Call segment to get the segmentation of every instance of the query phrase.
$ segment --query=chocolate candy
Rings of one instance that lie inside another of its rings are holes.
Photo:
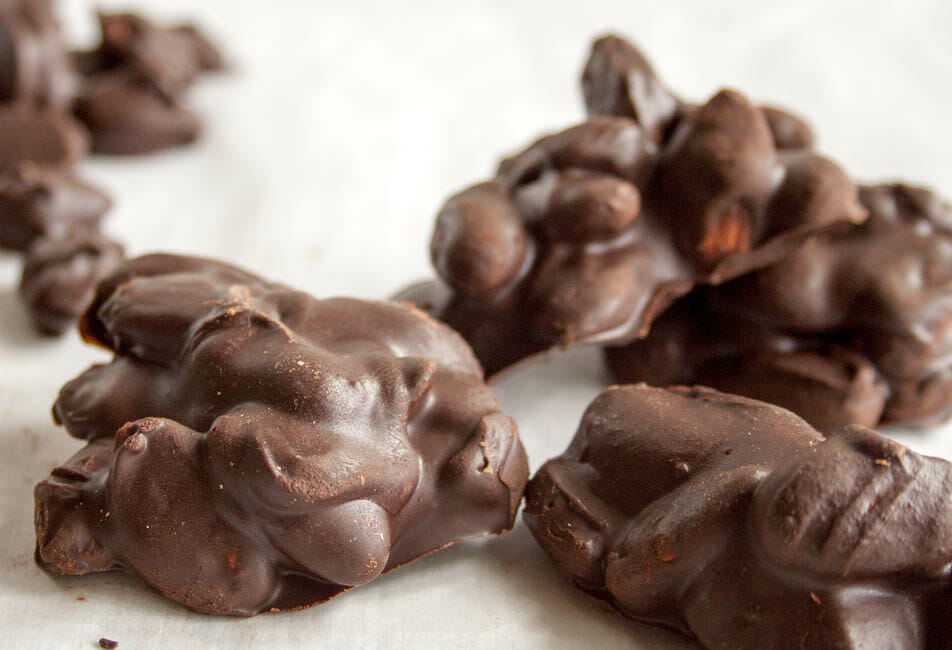
[[[99,15],[103,42],[93,51],[75,53],[75,62],[87,81],[74,106],[75,115],[93,132],[93,150],[102,153],[125,155],[148,153],[193,142],[199,134],[200,124],[194,115],[179,104],[179,99],[201,73],[221,69],[223,65],[220,54],[203,35],[192,26],[160,27],[135,14]]]
[[[27,161],[46,166],[70,167],[86,155],[89,147],[89,134],[82,126],[65,114],[45,110],[39,111],[16,104],[2,104],[0,111],[0,168],[9,167]]]
[[[867,216],[857,201],[855,186],[835,164],[807,149],[777,149],[765,112],[734,91],[721,91],[703,106],[689,109],[674,122],[655,82],[638,82],[637,87],[649,86],[650,104],[628,112],[655,115],[650,123],[641,124],[627,117],[594,117],[580,125],[544,138],[501,164],[495,179],[470,188],[451,198],[440,212],[431,243],[431,257],[442,281],[412,288],[396,296],[423,306],[465,335],[490,374],[547,347],[582,342],[624,342],[646,335],[654,318],[697,283],[720,283],[776,261],[814,234],[844,222],[860,222]]]
[[[98,283],[118,266],[123,257],[122,247],[102,236],[97,229],[79,229],[61,238],[41,238],[34,243],[26,256],[19,291],[20,295],[30,312],[36,329],[46,335],[57,336],[66,332],[75,322],[92,300]]]
[[[952,628],[948,613],[952,600],[949,566],[952,561],[952,464],[920,455],[861,426],[850,426],[827,440],[794,414],[772,405],[701,388],[658,389],[641,385],[610,387],[589,406],[568,451],[544,464],[528,486],[525,518],[537,540],[556,565],[576,586],[607,601],[632,619],[671,627],[696,637],[704,648],[884,648],[937,650],[947,647]]]
[[[111,364],[94,366],[64,387],[53,410],[58,421],[88,445],[36,487],[37,559],[49,571],[74,574],[120,569],[138,576],[162,594],[200,612],[239,615],[312,606],[419,557],[472,536],[509,530],[529,472],[514,422],[502,414],[470,349],[457,334],[419,311],[396,304],[340,298],[318,300],[221,263],[194,258],[152,254],[126,263],[102,283],[80,326],[83,337],[117,353]]]
[[[605,358],[615,380],[622,383],[643,382],[658,386],[700,384],[776,404],[795,412],[820,431],[833,434],[850,423],[873,427],[880,422],[890,391],[886,381],[868,358],[833,339],[793,336],[748,320],[714,312],[705,304],[709,291],[696,291],[667,310],[654,324],[648,336],[624,346],[605,347]]]
[[[39,166],[29,161],[0,169],[0,246],[23,251],[27,250],[38,237],[61,239],[74,230],[90,230],[95,228],[111,204],[109,198],[98,189],[79,181],[69,172],[61,169]]]
[[[15,102],[39,109],[66,110],[77,89],[78,79],[67,52],[62,36],[47,0],[3,0],[0,4],[0,102]]]

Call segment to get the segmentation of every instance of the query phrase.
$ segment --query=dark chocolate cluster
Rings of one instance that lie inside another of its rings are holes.
[[[824,650],[835,648],[945,649],[951,636],[952,566],[952,464],[920,455],[862,426],[850,426],[827,440],[796,415],[772,405],[701,388],[658,389],[640,385],[608,388],[589,406],[566,453],[545,463],[528,485],[524,515],[534,535],[562,573],[578,587],[606,601],[631,618],[673,628],[695,636],[705,649],[792,648]]]
[[[481,367],[461,337],[419,310],[391,303],[338,298],[318,300],[220,262],[155,254],[129,261],[103,282],[80,327],[86,339],[115,351],[112,363],[94,366],[64,387],[53,409],[57,420],[88,445],[36,487],[37,559],[50,571],[73,575],[117,569],[136,575],[162,594],[200,612],[239,615],[299,608],[319,603],[396,567],[466,538],[509,530],[528,477],[527,460],[512,420],[501,414],[498,401],[484,383]]]
[[[547,347],[582,342],[628,341],[646,335],[653,320],[676,299],[699,284],[721,283],[777,261],[814,234],[843,223],[862,222],[867,212],[858,204],[856,187],[838,166],[808,149],[792,147],[792,141],[811,137],[803,124],[785,112],[757,107],[736,91],[722,90],[701,107],[685,104],[666,91],[634,49],[627,51],[641,67],[619,74],[626,61],[616,40],[600,41],[585,73],[586,96],[615,109],[615,115],[593,115],[583,124],[544,138],[500,165],[496,178],[452,196],[439,214],[431,245],[431,256],[442,281],[413,287],[397,297],[417,303],[464,334],[490,374]]]
[[[666,89],[641,53],[617,36],[596,40],[581,80],[589,119],[583,124],[545,138],[500,165],[496,178],[451,197],[438,216],[430,253],[441,279],[404,290],[396,297],[416,303],[459,330],[470,343],[490,374],[550,346],[586,342],[608,343],[608,364],[620,382],[705,384],[788,406],[828,433],[851,423],[922,425],[946,418],[952,410],[952,327],[952,212],[932,192],[903,185],[855,186],[838,166],[814,152],[814,134],[804,122],[782,109],[755,106],[735,91],[721,91],[703,106],[684,101]]]

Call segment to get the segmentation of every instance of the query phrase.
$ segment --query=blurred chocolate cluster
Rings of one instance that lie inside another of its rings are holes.
[[[88,303],[96,283],[112,269],[122,257],[122,248],[102,235],[98,224],[111,205],[105,193],[76,178],[73,167],[89,153],[140,154],[191,143],[199,135],[200,121],[179,103],[184,93],[202,72],[222,68],[222,58],[208,40],[192,26],[164,28],[134,14],[100,15],[101,44],[90,52],[71,52],[59,28],[49,0],[0,0],[0,246],[26,253],[20,292],[40,333],[56,335],[68,329]]]

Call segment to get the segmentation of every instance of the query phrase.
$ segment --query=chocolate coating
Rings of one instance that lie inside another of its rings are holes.
[[[0,112],[0,169],[28,161],[47,166],[70,167],[85,156],[89,147],[89,134],[82,126],[65,114],[45,110],[39,111],[17,104],[1,104]]]
[[[641,385],[610,387],[590,405],[567,452],[545,464],[528,485],[524,515],[537,540],[562,573],[582,589],[609,602],[630,618],[673,628],[696,637],[705,648],[847,649],[880,647],[935,650],[946,648],[952,629],[947,613],[952,602],[949,568],[952,557],[952,465],[943,460],[921,456],[871,430],[855,425],[826,440],[794,414],[772,405],[701,388],[658,389]]]
[[[318,300],[221,263],[195,258],[152,254],[126,263],[102,283],[80,326],[85,338],[116,351],[113,363],[93,367],[63,388],[53,410],[58,421],[89,444],[36,488],[37,559],[49,571],[73,574],[118,569],[137,575],[162,594],[202,613],[243,615],[311,606],[426,554],[472,536],[509,530],[529,472],[513,421],[502,414],[470,349],[457,334],[419,311],[396,304],[340,298]]]
[[[48,0],[1,0],[0,5],[0,102],[15,102],[39,109],[67,109],[78,87],[78,79],[69,57],[60,31]]]
[[[856,198],[856,187],[836,165],[809,150],[776,150],[765,114],[736,91],[721,91],[705,104],[681,116],[668,139],[659,145],[637,122],[625,117],[594,117],[579,125],[542,139],[500,165],[496,178],[453,195],[439,214],[431,245],[431,257],[442,282],[418,286],[397,294],[397,298],[421,305],[462,333],[490,374],[548,347],[583,342],[622,342],[645,336],[655,316],[698,283],[719,283],[774,262],[815,233],[845,222],[860,221],[866,217]]]
[[[53,336],[61,335],[74,325],[76,321],[93,299],[96,286],[119,265],[123,257],[122,246],[105,238],[96,229],[76,230],[61,238],[40,238],[31,246],[26,256],[19,289],[20,295],[29,310],[36,329],[43,334]]]
[[[55,168],[41,167],[30,162],[25,162],[0,169],[0,246],[17,250],[25,251],[39,238],[61,239],[74,230],[93,230],[112,203],[99,189],[80,181],[67,171]]]

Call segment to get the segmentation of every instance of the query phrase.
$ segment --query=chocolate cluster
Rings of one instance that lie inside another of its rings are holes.
[[[441,281],[414,287],[396,296],[421,305],[465,335],[489,373],[552,346],[584,342],[620,342],[646,336],[654,319],[694,286],[721,283],[773,263],[817,233],[867,218],[853,183],[837,165],[809,149],[792,145],[811,136],[801,121],[779,110],[758,107],[736,91],[721,90],[702,106],[687,105],[666,91],[634,49],[627,50],[641,66],[622,75],[618,41],[600,41],[585,73],[586,95],[615,110],[613,115],[594,115],[582,124],[544,138],[501,164],[495,178],[453,196],[438,215],[430,252]]]
[[[696,637],[704,648],[882,648],[939,650],[947,647],[952,628],[947,612],[952,605],[952,506],[948,498],[952,466],[944,460],[921,456],[867,428],[852,425],[828,440],[791,412],[772,405],[703,388],[662,389],[635,385],[608,388],[589,406],[567,451],[544,464],[528,485],[524,515],[533,534],[562,573],[578,587],[606,601],[630,618],[670,627]]]
[[[502,414],[469,347],[455,332],[415,309],[391,303],[338,298],[321,301],[227,265],[197,258],[153,254],[127,262],[101,284],[80,328],[85,338],[116,353],[112,363],[92,367],[63,388],[54,408],[56,420],[88,445],[36,487],[37,559],[49,571],[71,575],[119,569],[138,576],[164,596],[204,613],[242,615],[304,607],[319,603],[401,565],[466,538],[510,529],[528,477],[527,461],[513,421]]]
[[[948,340],[952,315],[952,211],[930,191],[898,184],[857,187],[838,166],[815,152],[813,131],[802,120],[778,108],[756,106],[734,90],[722,90],[705,104],[689,103],[667,90],[642,54],[617,36],[596,40],[581,80],[589,119],[580,125],[542,139],[501,164],[495,178],[452,196],[438,215],[430,252],[440,279],[406,289],[396,297],[419,305],[463,333],[490,374],[549,347],[588,342],[603,343],[614,378],[623,382],[704,384],[788,406],[828,433],[851,423],[922,425],[942,420],[952,412],[952,359]]]

